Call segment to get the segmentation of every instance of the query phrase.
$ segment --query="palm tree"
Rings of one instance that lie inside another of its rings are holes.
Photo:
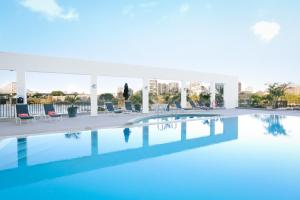
[[[271,106],[272,104],[273,108],[275,108],[277,107],[277,103],[279,99],[285,95],[285,92],[288,87],[289,87],[290,83],[285,83],[281,84],[277,83],[272,83],[274,84],[269,84],[268,87],[268,91],[271,101]]]
[[[80,99],[78,95],[76,94],[72,94],[74,95],[68,95],[65,100],[66,101],[72,105],[67,109],[69,117],[75,117],[77,114],[77,108],[79,108],[75,106],[76,103],[80,101]]]

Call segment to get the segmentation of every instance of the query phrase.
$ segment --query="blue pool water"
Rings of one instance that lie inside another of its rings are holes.
[[[134,120],[130,123],[135,124],[144,124],[161,123],[177,121],[183,120],[194,119],[198,119],[210,117],[218,116],[220,115],[212,114],[169,114],[165,115],[158,115],[146,117],[139,119]]]
[[[0,140],[0,199],[70,199],[74,200],[81,199],[205,199],[281,199],[300,200],[300,117],[286,117],[274,115],[255,115],[229,118],[202,119],[190,121],[130,128],[104,129],[74,133],[67,133],[32,136],[25,138],[9,138]]]

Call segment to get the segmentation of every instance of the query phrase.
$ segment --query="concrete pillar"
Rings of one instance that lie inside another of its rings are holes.
[[[97,116],[98,112],[97,95],[97,75],[91,75],[90,78],[90,94],[91,110],[91,116]]]
[[[26,78],[25,71],[21,70],[16,70],[16,90],[17,98],[20,97],[24,98],[24,102],[26,105],[27,101],[27,95],[26,82]]]
[[[187,104],[187,90],[186,81],[181,81],[181,106],[184,108],[186,108]]]
[[[213,107],[214,109],[215,105],[215,97],[216,93],[215,82],[211,82],[210,85],[210,92],[211,98],[210,96],[211,107]]]
[[[148,113],[149,111],[149,80],[147,79],[143,79],[143,90],[142,94],[143,98],[142,99],[143,109],[143,113]]]
[[[229,82],[224,83],[224,105],[226,109],[230,109],[233,108],[238,107],[238,80],[236,77],[236,79]]]

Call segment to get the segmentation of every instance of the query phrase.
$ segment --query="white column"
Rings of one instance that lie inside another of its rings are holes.
[[[216,96],[215,82],[211,82],[210,85],[210,92],[211,98],[210,96],[211,107],[215,107],[215,94]]]
[[[186,81],[181,81],[181,104],[182,108],[186,108],[187,104],[187,94]]]
[[[143,96],[142,100],[143,108],[143,113],[148,113],[149,111],[149,80],[147,79],[143,79],[143,90],[142,94]]]
[[[26,105],[27,101],[27,95],[26,82],[26,78],[25,71],[21,70],[16,70],[16,90],[17,98],[20,97],[24,98],[24,102]]]
[[[238,78],[234,79],[229,82],[224,83],[224,105],[226,109],[231,109],[237,107],[238,107]]]
[[[98,112],[97,95],[97,75],[91,75],[90,78],[90,94],[91,110],[91,116],[97,116]]]

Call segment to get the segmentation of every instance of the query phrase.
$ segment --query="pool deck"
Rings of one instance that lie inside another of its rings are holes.
[[[123,127],[128,126],[128,121],[138,118],[148,116],[157,115],[154,113],[143,114],[141,113],[124,113],[118,114],[106,113],[102,113],[97,116],[93,117],[89,115],[80,115],[75,118],[69,118],[65,117],[61,120],[52,120],[38,119],[32,122],[25,122],[20,125],[16,124],[15,120],[4,120],[0,121],[0,138],[15,137],[21,137],[31,135],[41,134],[46,133],[59,133],[80,131],[89,130],[93,130],[97,129],[106,128]],[[182,111],[176,111],[176,113],[186,113],[209,114],[218,114],[224,116],[234,116],[250,114],[258,114],[262,113],[267,114],[275,114],[291,116],[300,116],[300,111],[278,110],[267,110],[245,109],[222,109],[220,110],[210,110],[206,111],[202,110]]]

